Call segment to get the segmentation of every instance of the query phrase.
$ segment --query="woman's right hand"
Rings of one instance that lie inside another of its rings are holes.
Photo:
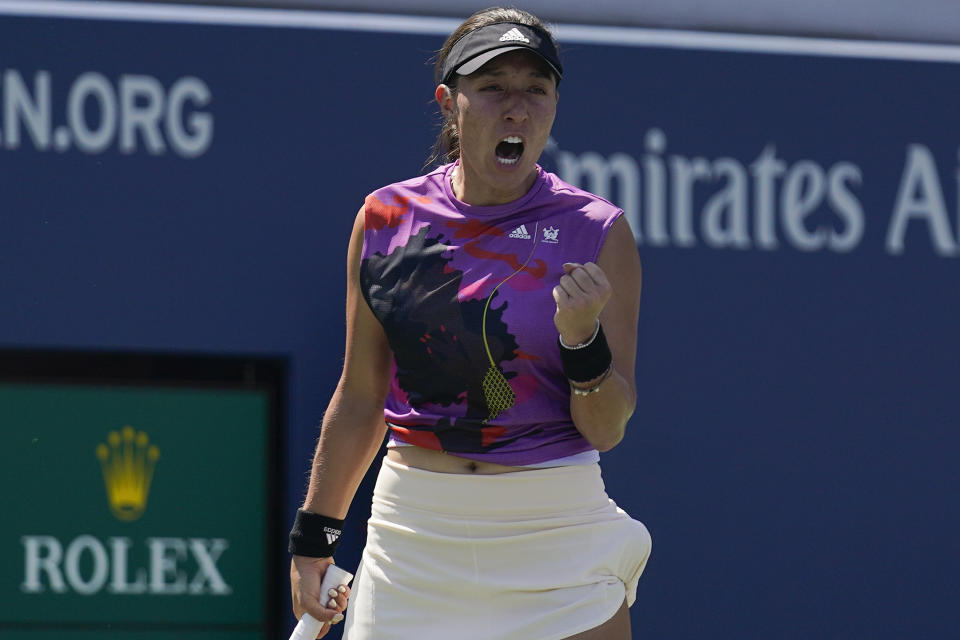
[[[343,612],[346,608],[350,591],[349,587],[344,587],[343,592],[337,592],[336,596],[320,593],[321,583],[328,566],[333,565],[333,557],[317,558],[292,555],[290,574],[293,611],[298,620],[307,612],[316,620],[325,622],[317,638],[321,638],[327,634],[331,624],[336,624],[343,620]],[[326,606],[333,597],[335,601],[335,607]]]

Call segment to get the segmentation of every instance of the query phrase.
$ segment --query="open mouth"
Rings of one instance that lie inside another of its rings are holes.
[[[504,165],[512,165],[517,163],[523,153],[524,147],[522,139],[518,136],[508,136],[501,141],[495,148],[495,152],[498,162]]]

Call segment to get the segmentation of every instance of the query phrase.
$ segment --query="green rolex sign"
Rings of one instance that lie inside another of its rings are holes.
[[[7,640],[84,639],[250,639],[266,637],[266,494],[270,424],[269,396],[266,391],[1,383],[0,388],[0,495],[4,513],[0,538],[0,636]]]

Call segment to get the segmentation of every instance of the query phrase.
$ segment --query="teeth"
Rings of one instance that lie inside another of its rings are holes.
[[[501,163],[502,164],[510,165],[514,164],[518,162],[519,158],[507,159],[508,158],[497,157],[497,161]]]
[[[517,144],[522,143],[522,139],[518,136],[509,136],[505,138],[504,138],[503,142],[505,142],[513,144]]]

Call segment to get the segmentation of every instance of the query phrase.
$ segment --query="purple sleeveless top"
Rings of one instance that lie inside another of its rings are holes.
[[[520,466],[562,458],[593,449],[573,425],[569,409],[570,391],[559,360],[552,290],[563,274],[562,263],[595,261],[611,225],[623,212],[608,201],[570,185],[538,167],[538,177],[528,193],[514,202],[496,206],[472,206],[456,199],[450,186],[451,163],[423,176],[384,187],[369,195],[365,202],[365,227],[360,276],[361,292],[384,329],[394,356],[394,370],[384,412],[393,439],[477,460]]]

